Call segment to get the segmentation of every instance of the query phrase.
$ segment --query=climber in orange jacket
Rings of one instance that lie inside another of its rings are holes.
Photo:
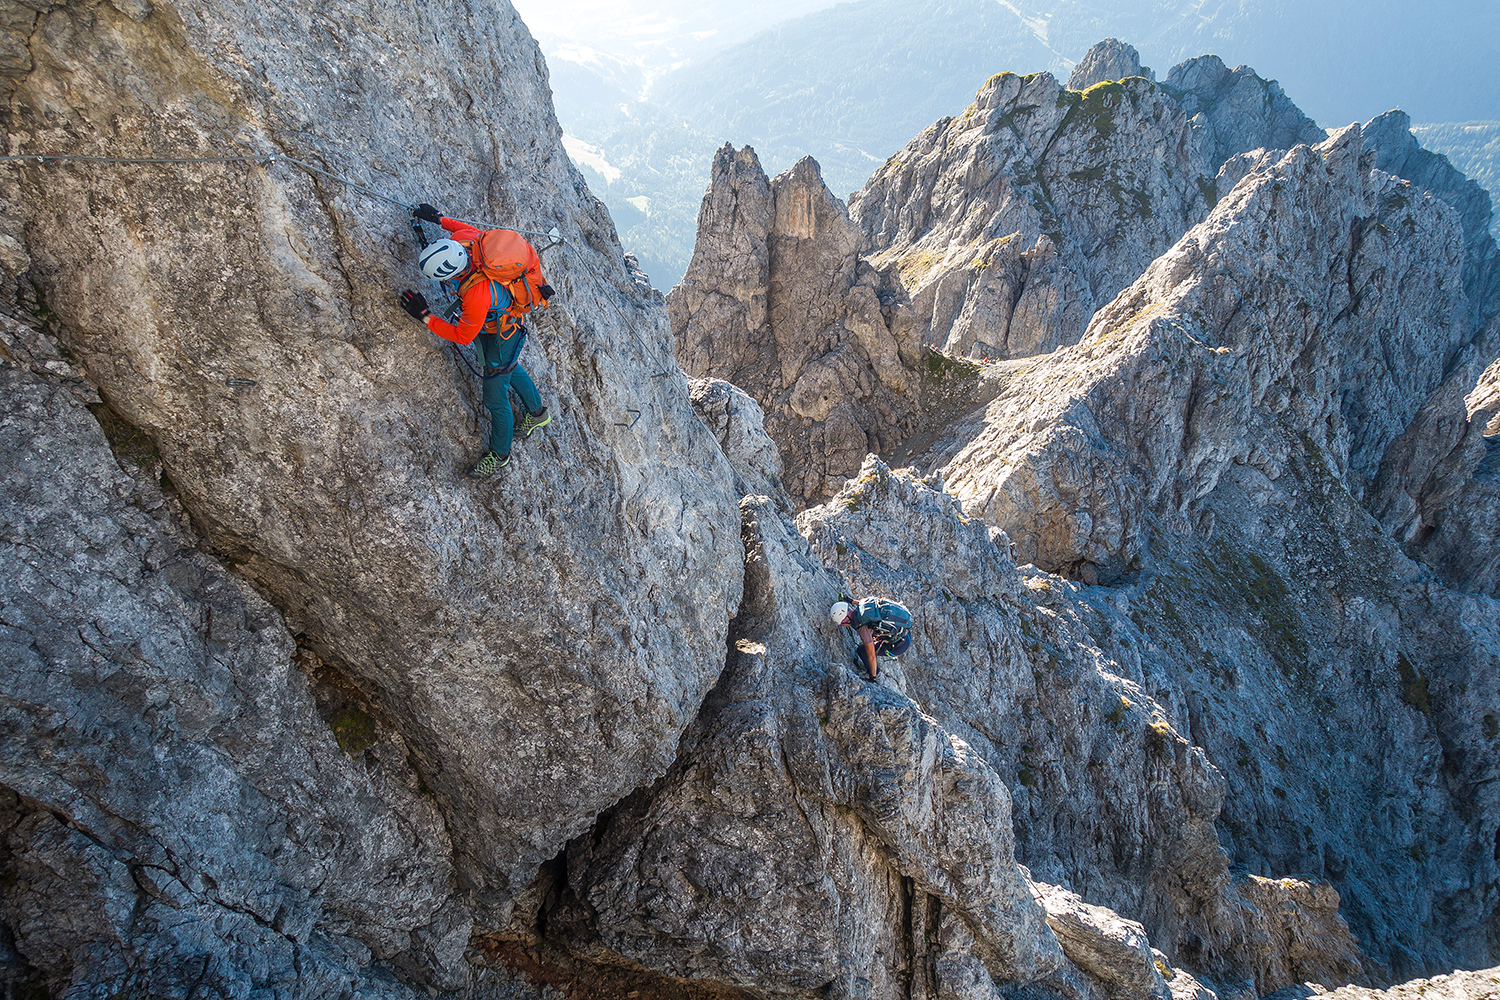
[[[468,475],[485,479],[509,463],[515,423],[508,390],[515,389],[525,409],[520,430],[523,437],[548,424],[551,419],[528,372],[518,362],[526,337],[523,318],[538,301],[545,306],[555,293],[542,275],[538,253],[518,234],[508,230],[481,231],[462,221],[443,217],[433,206],[423,203],[414,210],[415,219],[438,224],[452,235],[423,248],[418,262],[423,274],[456,293],[461,303],[456,323],[432,313],[423,294],[409,290],[400,293],[400,303],[410,316],[424,323],[432,334],[464,346],[478,339],[478,353],[483,359],[483,402],[492,415],[489,448]]]

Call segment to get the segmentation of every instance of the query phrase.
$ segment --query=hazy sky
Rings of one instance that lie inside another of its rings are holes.
[[[1092,42],[1111,34],[1132,43],[1162,77],[1177,59],[1213,51],[1232,66],[1244,63],[1281,82],[1294,101],[1323,125],[1343,125],[1400,105],[1418,121],[1500,120],[1500,91],[1492,76],[1500,60],[1500,0],[995,0],[1019,14],[1062,58],[1077,60]],[[833,6],[836,0],[691,0],[512,0],[551,60],[565,54],[575,60],[586,46],[640,67],[648,79],[686,62],[695,61],[786,20]]]
[[[618,57],[630,58],[649,69],[664,69],[683,60],[696,58],[748,38],[773,24],[832,6],[839,0],[759,0],[752,4],[737,0],[511,0],[546,51],[564,40],[596,48]]]

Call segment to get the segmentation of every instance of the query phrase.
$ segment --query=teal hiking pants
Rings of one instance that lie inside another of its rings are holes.
[[[483,402],[491,414],[490,450],[501,456],[508,455],[511,451],[514,428],[514,416],[508,392],[513,387],[527,412],[534,412],[543,408],[536,386],[524,367],[514,363],[524,341],[524,335],[519,332],[507,340],[500,340],[497,336],[481,335],[478,339],[484,358]],[[506,374],[494,373],[514,364],[513,368]]]

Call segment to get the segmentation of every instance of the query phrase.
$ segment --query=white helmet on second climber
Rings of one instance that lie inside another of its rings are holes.
[[[442,280],[454,278],[468,268],[470,260],[467,250],[459,243],[452,239],[442,239],[424,248],[419,258],[419,266],[423,274],[434,280]]]
[[[853,606],[845,601],[840,601],[833,604],[830,609],[830,617],[833,623],[837,625],[841,625],[845,624],[853,610]]]

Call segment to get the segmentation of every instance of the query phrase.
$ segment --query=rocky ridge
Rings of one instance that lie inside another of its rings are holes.
[[[1257,148],[1284,148],[1325,137],[1275,86],[1244,67],[1231,71],[1215,56],[1184,62],[1162,86],[1140,75],[1093,82],[1082,92],[1062,87],[1048,74],[998,74],[983,87],[963,117],[938,121],[882,167],[843,209],[806,162],[768,183],[749,150],[719,152],[700,216],[698,247],[683,282],[668,298],[684,370],[697,376],[726,378],[746,388],[765,409],[770,433],[784,444],[788,486],[805,503],[826,499],[857,467],[865,451],[906,456],[926,445],[919,437],[951,402],[953,383],[922,388],[924,369],[914,358],[929,347],[950,355],[994,359],[1032,357],[1078,341],[1093,314],[1203,217],[1254,162],[1236,155]],[[777,230],[772,188],[790,185],[820,208],[819,226]],[[1127,45],[1102,41],[1080,65],[1080,84],[1110,70],[1141,72]],[[846,287],[842,302],[806,285],[809,265]],[[798,344],[797,357],[773,369],[765,355],[774,341],[779,356]],[[754,303],[770,301],[773,285],[788,306],[773,312]],[[747,253],[745,239],[766,249]],[[769,253],[774,232],[781,256]]]
[[[1082,92],[1099,83],[1139,76],[1155,81],[1155,73],[1148,67],[1142,67],[1137,49],[1133,46],[1113,38],[1107,38],[1092,46],[1085,55],[1075,66],[1067,81],[1067,89]]]
[[[119,1],[8,14],[6,135],[13,151],[283,150],[385,192],[404,191],[566,238],[544,261],[561,298],[534,326],[526,358],[557,414],[493,488],[462,481],[478,400],[462,364],[424,340],[391,301],[412,270],[403,214],[356,187],[280,165],[188,164],[118,175],[75,166],[7,167],[4,227],[4,536],[0,624],[15,665],[2,681],[0,983],[73,995],[601,997],[1247,998],[1307,983],[1383,983],[1494,959],[1500,634],[1493,597],[1452,589],[1407,555],[1374,499],[1405,495],[1418,510],[1456,517],[1485,474],[1456,378],[1490,343],[1466,292],[1461,214],[1377,168],[1362,131],[1242,161],[1235,190],[1096,318],[1079,345],[990,369],[925,367],[915,299],[860,258],[862,236],[807,162],[768,182],[749,152],[722,151],[705,213],[709,277],[664,302],[629,279],[608,221],[562,155],[536,48],[514,16],[451,8],[441,23],[399,2],[320,12]],[[1024,399],[1035,439],[986,484],[981,450],[923,477],[866,456],[825,505],[792,512],[839,471],[805,458],[840,406],[868,451],[863,419],[889,420],[941,462],[968,427],[999,442]],[[857,679],[825,609],[838,591],[893,593],[917,612],[915,645],[875,686]],[[1061,527],[1039,540],[1024,518],[974,508],[987,485]],[[753,384],[685,379],[669,359],[669,310],[682,356]],[[838,397],[865,365],[899,403]],[[1104,96],[1171,111],[1145,79]],[[1057,90],[1055,82],[1001,76],[991,87]],[[1072,473],[1120,494],[1068,492]],[[446,146],[419,138],[431,120],[447,122]]]

